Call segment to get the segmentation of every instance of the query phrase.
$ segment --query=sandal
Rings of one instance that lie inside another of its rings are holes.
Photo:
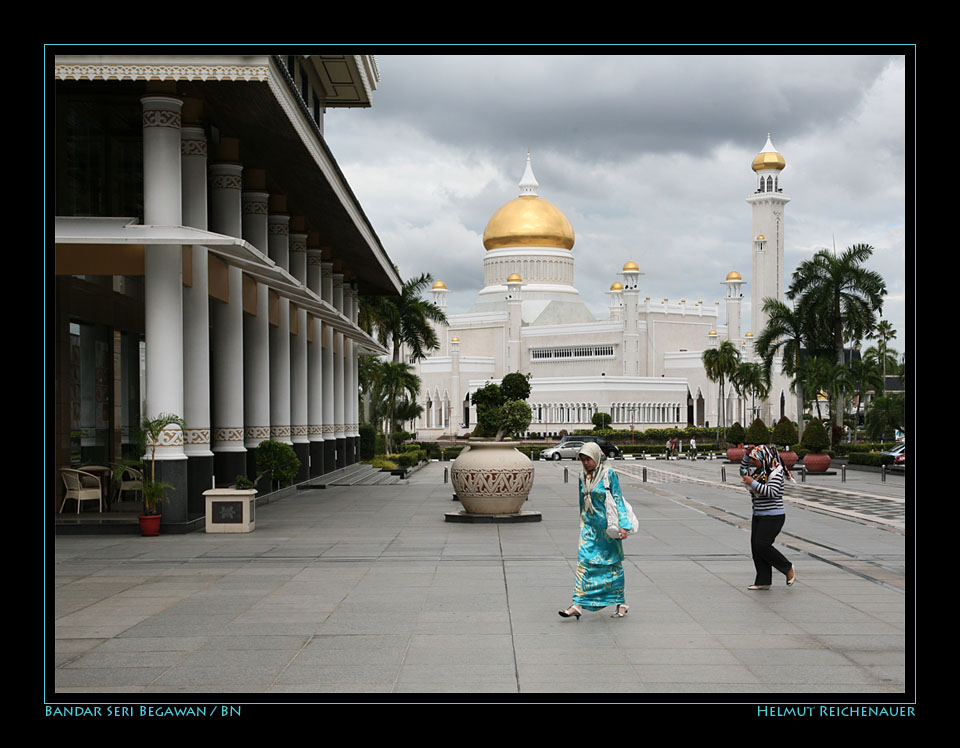
[[[756,585],[752,585],[747,588],[749,590],[769,590],[771,587],[771,585],[758,585],[754,584]]]
[[[616,607],[616,612],[610,616],[613,618],[618,618],[625,617],[629,610],[629,605],[623,604],[618,604]]]
[[[786,583],[787,586],[792,586],[796,580],[796,575],[795,568],[792,564],[787,576]]]
[[[575,617],[579,620],[582,614],[582,610],[579,605],[575,604],[566,609],[558,611],[559,615],[564,618]]]

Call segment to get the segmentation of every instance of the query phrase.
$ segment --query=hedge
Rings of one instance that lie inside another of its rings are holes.
[[[850,454],[849,459],[849,464],[873,466],[878,467],[884,465],[893,465],[895,457],[893,455],[889,455],[878,452],[855,452]]]

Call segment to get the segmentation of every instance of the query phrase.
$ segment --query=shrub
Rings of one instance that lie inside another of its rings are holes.
[[[727,429],[726,435],[728,442],[735,444],[741,444],[746,442],[746,433],[742,425],[738,422],[734,422],[734,424]]]
[[[376,445],[377,434],[376,427],[372,424],[362,423],[358,425],[359,437],[359,446],[360,456],[362,460],[368,460],[373,458],[376,453],[377,443]]]
[[[771,435],[770,431],[761,419],[757,418],[750,426],[746,432],[745,437],[745,442],[753,445],[768,444],[771,439]]]
[[[609,429],[610,424],[612,419],[610,413],[598,412],[593,415],[592,420],[596,431]]]
[[[783,417],[777,423],[773,430],[771,438],[774,444],[789,447],[796,444],[799,438],[796,427],[789,418]]]
[[[894,456],[885,454],[878,452],[857,452],[849,454],[849,464],[865,465],[878,467],[882,465],[890,465],[894,464]]]
[[[259,483],[261,478],[266,477],[272,482],[276,482],[282,487],[291,483],[299,470],[301,463],[291,445],[266,439],[257,446],[255,453],[255,458],[257,477],[255,483]]]
[[[814,418],[807,426],[800,444],[806,451],[816,453],[822,453],[830,447],[830,440],[821,422]]]

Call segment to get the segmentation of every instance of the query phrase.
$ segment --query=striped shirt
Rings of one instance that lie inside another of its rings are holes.
[[[768,480],[763,484],[755,479],[749,489],[751,496],[754,516],[769,516],[785,514],[785,510],[783,502],[784,478],[784,470],[782,465],[777,465],[770,475]],[[749,456],[746,452],[741,462],[741,474],[750,474],[752,469]]]

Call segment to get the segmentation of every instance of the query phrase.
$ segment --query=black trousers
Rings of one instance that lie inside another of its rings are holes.
[[[785,514],[767,516],[753,516],[751,534],[751,551],[756,570],[755,585],[772,585],[772,566],[776,568],[785,575],[790,571],[791,564],[773,545],[785,522]]]

